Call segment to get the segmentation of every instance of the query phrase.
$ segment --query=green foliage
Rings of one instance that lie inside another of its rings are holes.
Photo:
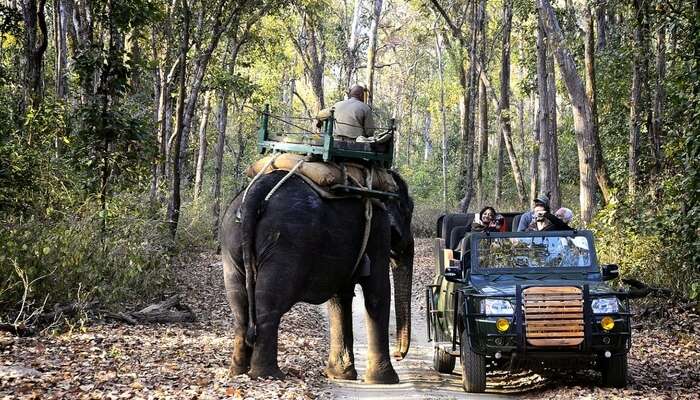
[[[165,223],[153,219],[151,211],[140,206],[144,202],[139,197],[126,194],[119,197],[120,201],[112,203],[108,212],[108,231],[106,236],[101,231],[102,216],[97,203],[93,201],[87,202],[68,216],[57,215],[53,218],[43,219],[33,217],[21,218],[5,215],[0,223],[7,228],[0,231],[0,275],[3,279],[0,283],[0,309],[5,313],[19,308],[24,290],[28,289],[26,304],[30,309],[38,306],[45,302],[50,305],[75,300],[79,290],[89,293],[91,298],[98,298],[107,303],[119,299],[125,299],[162,289],[169,279],[163,244],[167,235]],[[27,287],[22,282],[23,277],[32,284]]]

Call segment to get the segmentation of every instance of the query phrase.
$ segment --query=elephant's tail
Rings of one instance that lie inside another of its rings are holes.
[[[245,274],[245,282],[248,304],[248,325],[245,340],[247,345],[252,346],[256,339],[256,314],[255,291],[257,268],[257,262],[255,250],[255,237],[258,218],[262,213],[264,205],[264,199],[270,188],[265,182],[259,181],[253,183],[249,188],[240,207],[238,212],[240,217],[241,231],[241,242],[243,259]]]

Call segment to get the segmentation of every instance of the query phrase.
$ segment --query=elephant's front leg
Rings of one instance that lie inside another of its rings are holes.
[[[387,269],[383,269],[374,264],[371,276],[362,280],[361,283],[365,300],[367,333],[368,342],[367,368],[364,381],[368,383],[390,384],[399,382],[399,378],[392,366],[389,351],[389,341],[388,334],[390,310],[390,283]]]
[[[353,380],[357,379],[357,373],[354,363],[352,322],[352,302],[354,289],[335,296],[328,301],[328,311],[330,323],[330,351],[328,365],[325,371],[328,377],[334,379],[342,379]]]

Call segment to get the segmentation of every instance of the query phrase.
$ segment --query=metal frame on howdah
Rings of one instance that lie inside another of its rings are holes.
[[[606,282],[618,277],[617,265],[598,265],[592,232],[587,230],[531,232],[467,232],[460,245],[445,246],[446,229],[441,229],[448,218],[444,218],[438,225],[438,236],[435,240],[436,274],[432,284],[426,288],[426,304],[429,340],[434,344],[433,367],[440,372],[451,373],[458,358],[462,364],[464,389],[469,392],[482,392],[486,390],[486,371],[490,369],[545,368],[596,369],[601,372],[603,385],[623,388],[627,381],[627,354],[631,345],[631,317],[628,292],[614,289]],[[481,253],[513,244],[548,252],[547,245],[560,243],[578,243],[584,256],[576,262],[559,261],[555,267],[531,267],[535,258],[530,251],[522,251],[508,259],[519,264],[485,268],[480,262]]]

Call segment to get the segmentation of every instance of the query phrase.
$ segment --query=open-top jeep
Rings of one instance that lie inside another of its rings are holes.
[[[426,289],[428,336],[435,346],[433,365],[438,372],[449,373],[454,369],[456,357],[461,359],[463,384],[466,392],[483,392],[486,387],[486,368],[551,367],[584,368],[595,365],[601,372],[604,384],[620,388],[627,383],[627,355],[631,342],[631,324],[627,292],[613,290],[605,281],[617,278],[617,265],[598,266],[592,233],[586,230],[574,231],[470,233],[466,214],[449,214],[438,220],[438,237],[435,242],[436,258],[436,278]],[[517,227],[517,214],[505,214],[506,221]]]

